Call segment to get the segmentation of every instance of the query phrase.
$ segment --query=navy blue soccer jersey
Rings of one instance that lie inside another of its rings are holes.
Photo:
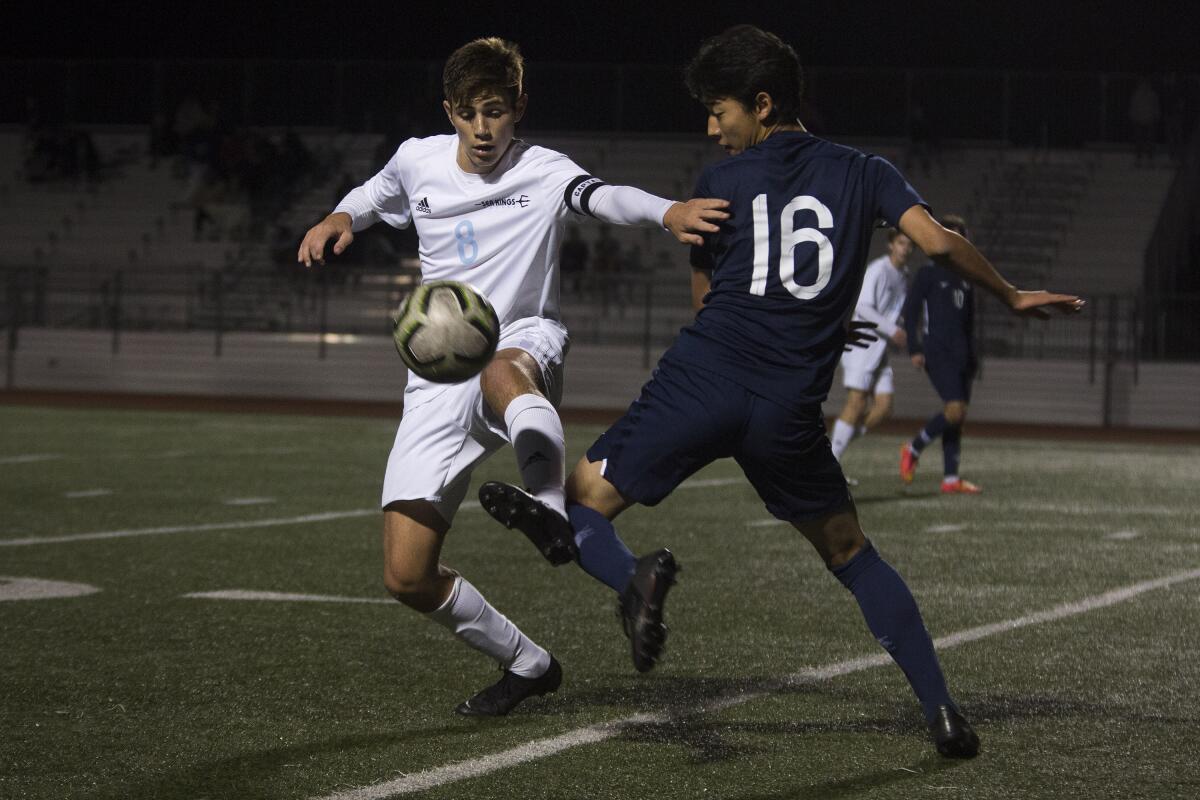
[[[940,265],[929,263],[918,270],[908,294],[903,312],[910,354],[925,352],[927,356],[965,366],[975,359],[973,327],[974,319],[974,287],[961,276]]]
[[[712,272],[711,287],[703,308],[664,358],[718,372],[763,397],[796,409],[824,402],[845,342],[846,323],[857,300],[875,222],[880,219],[894,226],[908,209],[925,203],[889,161],[800,132],[783,131],[742,153],[707,168],[698,181],[695,196],[729,199],[731,218],[692,252],[692,265]]]

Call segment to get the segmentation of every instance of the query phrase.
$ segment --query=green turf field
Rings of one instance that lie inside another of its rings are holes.
[[[879,434],[856,443],[846,457],[864,526],[912,588],[940,645],[950,685],[984,741],[981,757],[965,763],[940,760],[924,737],[919,710],[897,668],[871,659],[880,653],[851,598],[789,527],[773,523],[730,461],[711,466],[656,509],[634,509],[621,518],[621,532],[636,550],[671,545],[685,569],[667,612],[672,631],[667,659],[650,675],[633,673],[609,591],[573,567],[551,569],[519,535],[497,527],[473,504],[462,509],[445,554],[493,603],[560,658],[567,676],[558,694],[529,702],[505,720],[478,722],[453,715],[455,704],[499,676],[494,667],[422,617],[386,599],[381,586],[377,496],[394,425],[385,419],[0,408],[0,599],[56,587],[21,579],[87,584],[98,593],[0,602],[0,798],[358,798],[371,800],[410,790],[430,798],[883,798],[1184,797],[1200,795],[1200,448],[966,438],[963,474],[985,487],[981,497],[938,496],[939,453],[932,449],[908,491],[894,477],[898,437]],[[232,590],[310,595],[327,600],[215,599],[188,595]],[[480,470],[477,479],[515,476],[508,452]],[[569,427],[572,462],[599,429]]]

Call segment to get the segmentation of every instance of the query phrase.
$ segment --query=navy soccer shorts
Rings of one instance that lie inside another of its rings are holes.
[[[970,402],[972,384],[977,366],[975,362],[936,356],[926,353],[925,369],[935,390],[943,402],[960,401],[966,403]]]
[[[603,474],[626,499],[650,506],[656,505],[694,472],[717,459],[730,456],[735,459],[773,516],[792,523],[824,516],[851,504],[845,477],[832,453],[819,405],[798,412],[772,402],[713,372],[664,360],[623,417],[604,433],[586,453],[590,462],[604,461]]]

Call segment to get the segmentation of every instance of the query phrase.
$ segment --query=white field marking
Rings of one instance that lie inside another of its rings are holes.
[[[100,488],[96,489],[69,491],[64,493],[64,497],[70,499],[77,499],[97,497],[110,495],[114,492],[108,489]]]
[[[268,504],[272,504],[276,502],[275,498],[271,497],[245,497],[243,498],[232,498],[224,500],[223,504],[230,506],[246,506]]]
[[[85,596],[102,591],[97,587],[82,583],[48,580],[24,577],[0,576],[0,601],[39,600]]]
[[[249,521],[168,526],[71,534],[55,536],[0,539],[0,546],[24,546],[134,537],[139,536],[261,528],[323,522],[341,519],[368,516],[381,513],[379,508],[371,508],[342,511],[322,512],[291,517]],[[741,479],[714,479],[684,482],[680,488],[703,488],[738,483]],[[460,505],[460,510],[480,510],[479,501],[466,501]]]
[[[359,598],[351,597],[244,590],[219,590],[215,591],[189,593],[182,596],[188,598],[247,601],[306,602],[339,603],[364,603],[371,604],[375,603],[395,605],[396,601],[389,598]]]
[[[482,776],[498,770],[550,756],[575,747],[597,743],[614,737],[627,727],[643,724],[665,723],[671,719],[672,710],[651,714],[641,714],[576,729],[557,736],[530,742],[507,750],[406,775],[397,779],[328,795],[313,800],[378,800],[425,790],[462,780]],[[1001,622],[970,628],[936,639],[935,646],[942,651],[973,641],[1028,626],[1042,624],[1078,615],[1127,601],[1149,591],[1200,578],[1200,569],[1194,569],[1153,580],[1141,582]],[[881,652],[873,655],[850,659],[804,670],[765,685],[763,689],[718,699],[704,706],[704,712],[727,709],[767,697],[786,686],[818,682],[892,663],[890,656]],[[694,706],[679,710],[689,714],[695,713]]]
[[[63,459],[63,454],[56,454],[48,453],[46,454],[29,454],[13,456],[6,456],[0,457],[0,464],[22,464]]]
[[[746,483],[745,478],[715,478],[713,479],[693,479],[686,481],[678,487],[687,489],[719,487],[741,483]]]
[[[787,523],[782,520],[772,518],[772,519],[757,520],[747,523],[747,527],[766,527],[780,525],[786,525]]]
[[[998,500],[956,495],[952,498],[935,498],[907,501],[901,506],[905,509],[930,508],[948,509],[953,508],[1007,512],[1018,511],[1040,511],[1068,515],[1122,515],[1200,516],[1200,508],[1187,508],[1168,506],[1096,505],[1075,504],[1051,502],[1022,502],[1018,500]]]
[[[948,533],[961,531],[969,527],[965,524],[941,524],[929,526],[925,530],[926,533]]]
[[[123,538],[141,536],[261,528],[322,522],[380,514],[379,508],[370,508],[344,511],[326,512],[284,518],[173,526],[107,531],[55,536],[0,539],[0,546],[22,546]]]
[[[214,456],[224,459],[245,455],[286,455],[305,452],[305,448],[293,447],[278,447],[274,448],[262,448],[235,450],[225,450],[216,452],[201,450],[192,450],[180,449],[163,451],[156,453],[124,453],[116,455],[123,458],[150,459],[170,459]]]
[[[1120,530],[1107,534],[1104,538],[1108,540],[1116,540],[1120,541],[1125,540],[1131,540],[1139,537],[1140,533],[1135,530]]]

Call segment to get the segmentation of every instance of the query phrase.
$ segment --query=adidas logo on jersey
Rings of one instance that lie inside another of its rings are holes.
[[[423,197],[416,205],[416,210],[425,214],[431,213],[431,209],[429,205],[427,197]]]

